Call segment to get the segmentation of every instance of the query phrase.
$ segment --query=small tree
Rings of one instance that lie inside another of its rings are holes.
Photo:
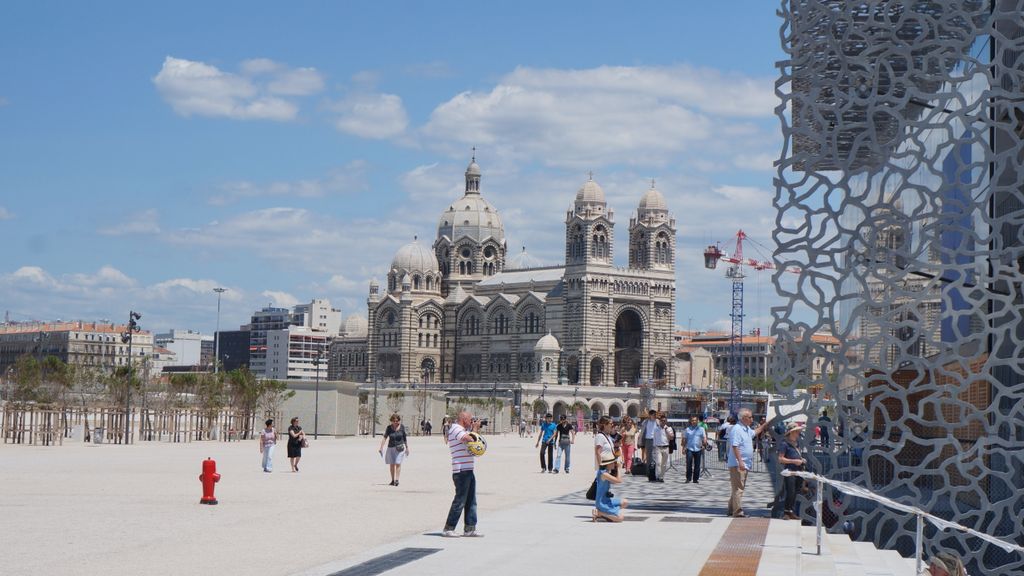
[[[266,415],[275,415],[279,413],[284,402],[289,399],[295,396],[295,390],[287,390],[287,383],[276,380],[263,380],[259,403]]]
[[[386,402],[391,414],[398,413],[402,406],[404,401],[405,395],[404,391],[390,391],[387,396]]]
[[[11,400],[16,402],[25,401],[35,401],[42,381],[42,368],[39,362],[33,357],[27,354],[18,357],[15,363],[13,373],[14,387],[11,393]]]

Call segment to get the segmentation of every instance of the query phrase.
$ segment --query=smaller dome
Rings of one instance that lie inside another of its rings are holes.
[[[480,176],[481,172],[479,165],[475,161],[475,155],[472,161],[467,167],[466,172],[467,175],[471,175]]]
[[[406,273],[403,277],[401,281],[401,283],[403,287],[410,286],[411,284],[411,279],[408,273]]]
[[[558,340],[549,332],[549,333],[539,339],[534,346],[534,352],[557,352],[561,350]]]
[[[391,266],[393,270],[408,272],[439,272],[439,267],[436,257],[432,250],[426,247],[421,245],[414,238],[414,241],[400,248],[393,259]]]
[[[576,198],[576,203],[605,203],[605,197],[603,189],[591,178],[577,191]]]
[[[376,278],[372,278],[370,282],[370,287],[379,287],[379,283]]]
[[[367,319],[357,314],[351,314],[346,320],[344,324],[344,335],[347,337],[363,337],[367,336],[368,330],[368,324]]]
[[[642,212],[653,211],[667,211],[668,207],[663,195],[653,187],[647,191],[641,199],[639,205],[639,210]]]
[[[522,270],[543,267],[544,263],[540,260],[527,252],[525,246],[520,253],[508,259],[504,268],[506,270]]]

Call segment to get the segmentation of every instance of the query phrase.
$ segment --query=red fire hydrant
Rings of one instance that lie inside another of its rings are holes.
[[[200,504],[215,505],[219,503],[214,496],[214,489],[215,483],[219,481],[221,476],[216,471],[216,462],[210,458],[202,462],[202,467],[203,471],[199,478],[203,486],[203,495]]]

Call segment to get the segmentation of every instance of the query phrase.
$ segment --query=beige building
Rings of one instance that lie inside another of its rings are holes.
[[[675,222],[661,193],[652,187],[642,193],[629,225],[629,252],[626,266],[617,266],[613,259],[615,216],[607,204],[603,189],[591,178],[576,192],[572,209],[565,214],[565,263],[555,266],[539,266],[524,253],[508,258],[505,232],[498,210],[481,195],[481,171],[475,160],[465,170],[465,193],[442,211],[433,243],[413,242],[397,250],[383,286],[374,281],[369,288],[366,344],[348,335],[338,340],[339,377],[366,381],[459,383],[463,382],[544,383],[606,387],[648,383],[671,386],[674,347],[673,334],[675,311]]]
[[[90,323],[77,321],[49,323],[16,323],[0,324],[0,372],[5,373],[23,354],[39,357],[56,356],[69,365],[92,368],[107,372],[128,364],[129,352],[127,343],[122,342],[122,335],[127,329],[125,325]],[[153,335],[146,330],[133,334],[131,356],[134,366],[138,366],[153,353]]]

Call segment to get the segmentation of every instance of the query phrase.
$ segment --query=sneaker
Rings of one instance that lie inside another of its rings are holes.
[[[570,472],[568,468],[564,470],[565,475],[566,474],[569,474]]]
[[[462,537],[466,537],[475,538],[481,537],[485,536],[481,533],[475,530],[471,530],[463,533]]]
[[[459,534],[453,530],[444,530],[442,533],[442,537],[451,538],[456,538],[460,537],[460,534]]]
[[[555,469],[551,471],[551,473],[556,474],[560,473],[559,472],[559,470]]]

